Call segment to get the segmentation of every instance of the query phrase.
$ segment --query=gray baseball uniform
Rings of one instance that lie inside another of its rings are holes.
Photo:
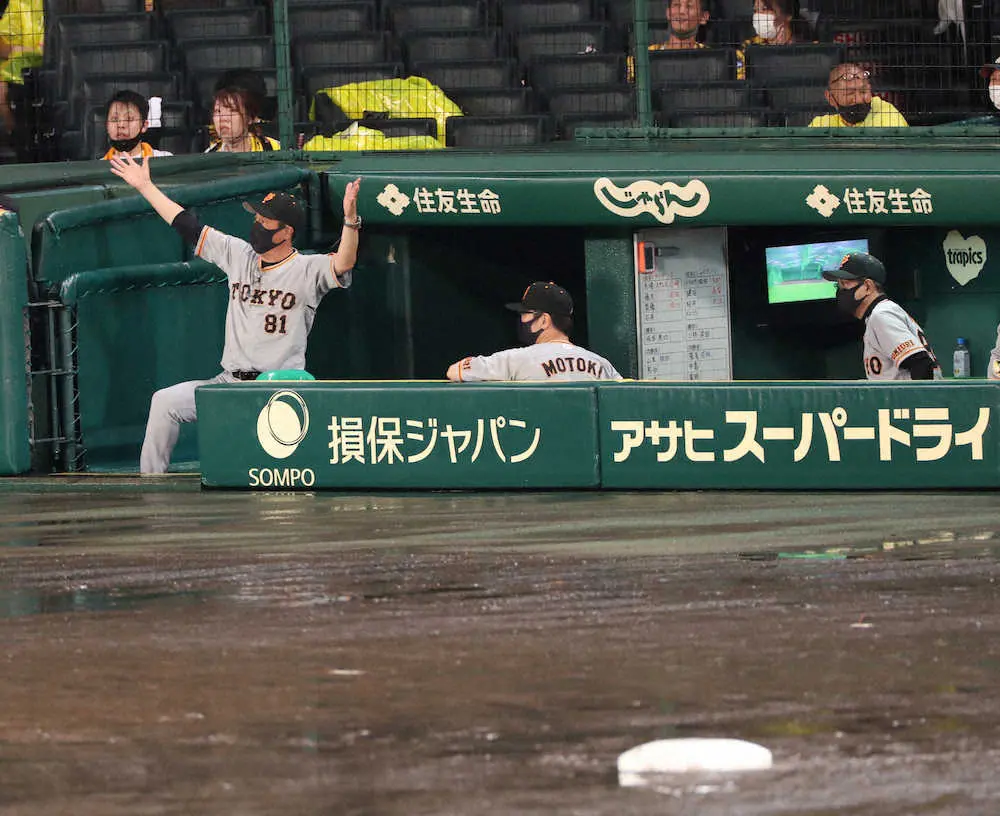
[[[466,357],[459,364],[460,379],[465,382],[486,381],[517,381],[532,380],[553,381],[618,380],[623,379],[608,360],[588,350],[570,343],[554,343],[544,342],[525,347],[506,350],[487,356]]]
[[[995,346],[991,351],[987,371],[987,378],[995,380],[1000,380],[1000,326],[998,326],[997,335],[997,341]]]
[[[926,351],[933,360],[934,379],[942,379],[940,365],[921,328],[905,310],[896,303],[888,299],[883,299],[876,302],[865,317],[866,327],[864,335],[864,361],[867,378],[873,380],[912,380],[910,372],[898,364],[920,351]]]
[[[221,362],[223,372],[212,379],[184,382],[155,392],[151,401],[144,442],[140,456],[141,473],[165,473],[179,434],[179,423],[196,421],[195,389],[200,385],[239,380],[229,372],[260,371],[304,368],[307,339],[320,300],[333,287],[349,287],[352,275],[350,270],[338,275],[333,268],[333,255],[302,255],[296,251],[284,261],[262,268],[260,257],[247,242],[205,226],[196,247],[196,254],[220,267],[228,277],[229,297],[225,330],[225,344]]]

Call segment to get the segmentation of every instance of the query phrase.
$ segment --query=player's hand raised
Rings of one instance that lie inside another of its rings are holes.
[[[357,215],[357,199],[360,183],[360,176],[346,186],[343,202],[344,215],[347,220],[354,221]]]
[[[151,183],[150,171],[147,158],[143,157],[141,161],[137,163],[129,154],[120,154],[110,159],[111,172],[136,189],[140,189],[144,186]]]

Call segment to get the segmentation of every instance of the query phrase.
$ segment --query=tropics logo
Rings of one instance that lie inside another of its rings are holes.
[[[275,459],[284,459],[293,454],[308,432],[309,422],[309,412],[304,400],[299,394],[291,390],[281,390],[274,393],[260,412],[257,421],[257,436],[262,449]]]

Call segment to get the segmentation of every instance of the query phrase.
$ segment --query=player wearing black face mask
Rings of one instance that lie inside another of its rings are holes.
[[[837,307],[865,323],[864,344],[864,364],[867,378],[873,380],[925,380],[941,378],[940,366],[922,329],[905,310],[886,296],[883,290],[886,280],[886,270],[880,260],[866,253],[854,253],[844,256],[838,269],[823,271],[823,277],[837,283]]]
[[[446,374],[449,380],[460,382],[541,380],[574,381],[621,379],[620,375],[609,361],[595,353],[572,343],[569,338],[573,323],[573,300],[566,290],[552,282],[537,281],[528,287],[519,302],[506,304],[506,308],[518,314],[517,333],[521,347],[508,349],[486,356],[467,357],[452,364]]]
[[[232,383],[256,379],[262,372],[289,369],[304,370],[308,336],[320,301],[332,289],[349,287],[357,254],[361,219],[357,212],[360,178],[346,185],[343,200],[344,219],[337,251],[330,254],[301,254],[293,247],[293,239],[302,234],[306,225],[306,211],[297,198],[283,191],[268,192],[262,199],[244,204],[259,226],[250,231],[263,242],[269,237],[271,248],[260,252],[244,240],[202,224],[196,215],[168,197],[152,182],[148,160],[137,163],[127,155],[110,159],[111,172],[135,189],[180,236],[194,247],[194,255],[217,266],[226,274],[228,297],[221,371],[210,379],[190,380],[157,390],[152,396],[139,465],[143,475],[166,473],[181,424],[197,420],[196,390],[207,383]]]
[[[830,72],[828,87],[825,97],[835,112],[815,117],[810,123],[810,127],[907,127],[907,121],[891,103],[872,93],[869,74],[861,66],[851,63],[836,65]]]

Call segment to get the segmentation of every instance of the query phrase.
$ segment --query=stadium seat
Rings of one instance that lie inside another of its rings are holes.
[[[57,18],[49,33],[49,41],[44,62],[53,68],[59,78],[60,99],[65,99],[67,95],[72,49],[83,46],[94,46],[96,56],[100,55],[107,46],[153,41],[159,38],[154,25],[155,18],[150,14],[117,15],[107,14],[67,15]]]
[[[827,83],[809,83],[789,82],[769,84],[764,92],[767,106],[776,118],[771,124],[794,126],[807,126],[815,116],[828,112],[830,107],[825,97]]]
[[[702,112],[686,112],[673,114],[669,117],[666,126],[676,128],[758,128],[766,125],[766,119],[763,114],[753,112],[721,111],[706,111]]]
[[[650,84],[654,88],[677,83],[687,83],[702,82],[707,83],[727,81],[735,79],[734,68],[734,53],[728,49],[705,49],[701,50],[657,51],[649,53]]]
[[[565,140],[573,140],[579,138],[578,131],[584,128],[622,128],[635,127],[636,123],[635,119],[631,117],[624,117],[614,114],[568,114],[557,118],[557,130],[560,137]]]
[[[605,23],[581,23],[583,24],[537,27],[520,30],[516,35],[515,46],[517,54],[522,63],[526,64],[537,58],[544,57],[603,52],[615,50],[610,41],[610,29]]]
[[[155,0],[155,4],[158,10],[162,12],[191,9],[198,10],[233,8],[242,8],[255,5],[255,0]]]
[[[437,0],[433,2],[407,2],[389,6],[386,11],[387,20],[391,28],[399,34],[420,31],[465,30],[481,28],[489,22],[486,16],[484,4],[476,0]]]
[[[311,36],[329,34],[370,33],[374,30],[376,19],[376,7],[373,0],[365,0],[365,2],[354,2],[332,5],[313,2],[299,6],[289,6],[289,23],[292,39]]]
[[[327,65],[363,65],[393,61],[395,54],[391,47],[388,35],[384,32],[363,35],[353,34],[343,36],[325,35],[298,38],[292,46],[296,65],[301,69],[312,66]]]
[[[569,115],[595,115],[615,117],[624,120],[632,120],[635,115],[635,101],[634,88],[624,87],[616,89],[609,89],[603,86],[591,88],[558,89],[547,92],[545,96],[549,111],[559,117]]]
[[[181,10],[166,12],[165,17],[168,29],[175,42],[188,40],[262,36],[268,31],[262,7],[250,7],[237,9]]]
[[[623,55],[615,54],[588,54],[556,57],[540,57],[530,62],[529,75],[532,86],[541,89],[578,86],[612,86],[624,84],[625,78],[625,59]]]
[[[74,46],[83,45],[121,43],[152,40],[157,38],[157,33],[154,27],[155,16],[145,13],[137,14],[105,14],[63,15],[58,17],[49,29],[47,55],[54,51],[64,51]]]
[[[458,104],[466,115],[479,116],[515,116],[534,113],[536,110],[535,97],[532,89],[527,87],[504,89],[469,89],[456,91],[449,93],[450,98]]]
[[[341,85],[404,76],[404,66],[400,61],[365,65],[317,66],[304,68],[301,75],[306,100],[310,100],[316,92],[322,89]]]
[[[533,145],[543,143],[551,139],[552,131],[552,122],[548,116],[539,115],[512,117],[477,117],[473,116],[453,117],[449,120],[447,130],[447,144],[452,147],[491,148]]]
[[[414,117],[410,118],[378,117],[366,117],[358,121],[361,126],[380,131],[388,137],[413,136],[429,136],[436,139],[438,135],[437,119],[432,118],[422,118]]]
[[[501,56],[499,30],[492,30],[423,33],[404,37],[403,42],[409,64],[428,61],[467,60],[493,59]]]
[[[755,87],[767,87],[774,84],[787,84],[789,81],[828,83],[830,69],[844,59],[844,49],[838,45],[826,44],[796,44],[792,45],[750,45],[745,50],[747,78]]]
[[[183,56],[188,72],[208,72],[213,71],[220,73],[230,69],[269,69],[275,66],[275,52],[273,40],[269,37],[237,37],[233,38],[201,39],[189,41],[183,45]]]
[[[726,81],[728,82],[675,84],[660,89],[654,96],[654,108],[667,113],[689,111],[711,110],[726,111],[745,111],[753,106],[750,85],[743,81]]]
[[[47,10],[49,18],[65,14],[93,14],[97,13],[110,14],[127,14],[145,11],[144,0],[50,0]]]
[[[411,66],[412,71],[415,75],[422,76],[446,91],[466,89],[494,88],[498,89],[516,87],[517,63],[512,59],[497,59],[493,60],[436,62],[418,63]]]
[[[124,44],[117,44],[111,48],[106,45],[93,45],[75,46],[70,49],[69,69],[61,78],[61,96],[66,99],[70,87],[74,87],[83,81],[84,77],[95,74],[113,74],[123,77],[134,74],[145,74],[163,72],[167,70],[168,62],[168,50],[167,43],[163,41],[147,41]]]
[[[506,0],[501,4],[502,22],[505,29],[521,29],[538,26],[569,25],[592,22],[595,18],[592,0]]]

